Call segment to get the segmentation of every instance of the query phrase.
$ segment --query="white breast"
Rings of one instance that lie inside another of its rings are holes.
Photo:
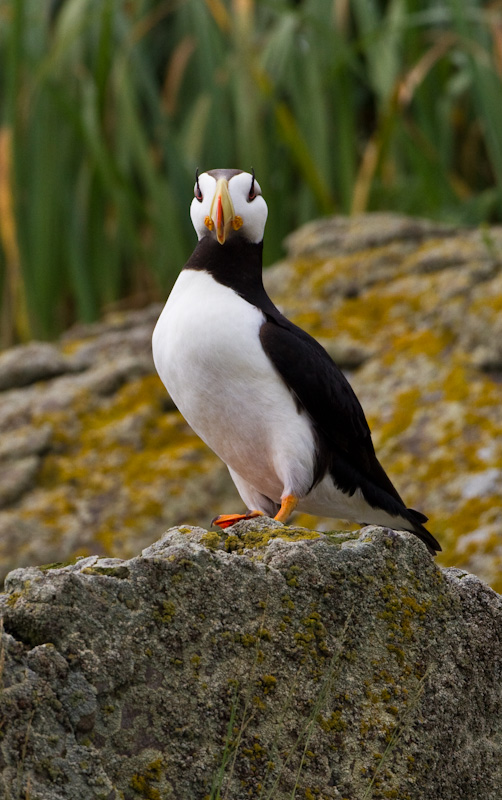
[[[259,339],[260,328],[264,321],[263,313],[236,294],[233,290],[218,283],[206,271],[182,270],[156,326],[153,336],[153,352],[156,368],[170,395],[191,427],[233,470],[258,491],[277,502],[285,494],[305,494],[312,480],[314,445],[310,424],[306,416],[298,413],[295,403],[289,391],[264,352]]]

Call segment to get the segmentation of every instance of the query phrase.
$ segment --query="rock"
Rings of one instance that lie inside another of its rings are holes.
[[[434,237],[450,237],[455,235],[455,228],[424,220],[401,216],[393,213],[379,212],[348,217],[325,218],[307,223],[298,230],[287,237],[285,242],[290,256],[296,258],[310,257],[323,258],[357,252],[382,246],[405,242],[409,247],[412,242],[419,242]]]
[[[472,499],[477,497],[490,496],[502,488],[502,470],[494,469],[488,469],[471,476],[464,480],[464,484],[462,490],[462,494],[465,499]]]
[[[374,355],[372,349],[362,344],[355,343],[352,339],[341,334],[340,336],[335,338],[319,337],[318,340],[331,357],[341,369],[346,370],[356,369]]]
[[[13,432],[5,431],[2,435],[0,442],[0,463],[3,461],[8,462],[24,458],[28,456],[42,454],[48,450],[53,432],[51,426],[47,425],[33,429],[29,426],[22,427],[15,430]]]
[[[17,567],[28,566],[37,562],[46,563],[58,561],[61,556],[61,543],[52,537],[50,528],[38,519],[23,519],[10,510],[4,510],[0,515],[0,562],[5,573],[9,572]],[[78,550],[79,540],[71,542],[70,551]]]
[[[0,355],[0,391],[16,387],[22,387],[36,382],[50,379],[75,369],[70,359],[64,357],[56,346],[42,342],[33,342],[27,345],[14,347]]]
[[[457,569],[440,569],[417,538],[373,526],[358,533],[320,533],[289,527],[264,518],[240,523],[222,534],[189,527],[172,529],[137,557],[127,560],[91,556],[67,565],[20,569],[9,574],[0,603],[5,630],[2,636],[3,690],[0,696],[0,796],[59,800],[230,797],[234,800],[249,798],[383,798],[456,800],[460,797],[499,800],[502,781],[502,599],[477,578]]]
[[[430,528],[443,545],[440,564],[460,566],[476,573],[498,590],[502,590],[502,567],[500,483],[493,477],[502,471],[502,417],[500,413],[502,366],[502,228],[464,230],[391,214],[370,214],[347,218],[327,218],[310,223],[288,238],[288,258],[266,271],[265,280],[273,299],[291,319],[319,338],[348,374],[367,415],[379,457],[407,503],[430,516]],[[55,345],[33,344],[13,349],[0,357],[0,483],[0,579],[12,566],[91,555],[128,558],[158,538],[167,527],[187,523],[206,526],[215,515],[243,509],[225,468],[182,421],[155,373],[151,353],[151,333],[162,306],[158,304],[139,311],[115,313],[96,325],[74,327]],[[298,515],[297,524],[329,530],[334,521]],[[23,480],[12,481],[17,469]]]
[[[12,503],[22,496],[26,491],[34,486],[35,478],[40,466],[40,460],[35,456],[28,456],[18,459],[13,463],[0,464],[0,508]]]

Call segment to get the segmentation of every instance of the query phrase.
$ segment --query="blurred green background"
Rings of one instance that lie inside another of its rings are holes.
[[[282,238],[301,223],[322,214],[387,209],[464,224],[502,221],[502,3],[471,0],[98,0],[0,0],[0,347],[37,337],[53,337],[76,320],[93,321],[109,308],[141,306],[163,297],[196,241],[188,214],[195,168],[254,167],[269,206],[265,259],[268,264],[281,255]]]

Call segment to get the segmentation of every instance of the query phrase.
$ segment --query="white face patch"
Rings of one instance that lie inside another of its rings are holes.
[[[261,189],[258,183],[250,173],[243,172],[232,175],[228,181],[228,189],[233,208],[234,218],[241,218],[237,224],[238,229],[231,231],[230,236],[242,236],[252,243],[258,243],[263,240],[268,211],[267,205],[261,194]],[[206,236],[210,236],[216,239],[216,232],[208,227],[207,222],[210,218],[217,182],[214,176],[207,173],[202,173],[194,187],[194,199],[191,204],[190,211],[191,218],[199,240]],[[225,175],[222,169],[221,176]]]

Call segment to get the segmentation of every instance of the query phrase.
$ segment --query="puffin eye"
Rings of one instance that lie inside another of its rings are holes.
[[[196,183],[194,191],[194,195],[196,199],[200,202],[202,202],[203,198],[202,192],[200,188],[199,181],[199,171],[197,168],[196,173]]]
[[[252,179],[250,189],[248,195],[248,201],[250,201],[254,200],[256,196],[255,189],[255,176],[254,169],[252,169]]]

